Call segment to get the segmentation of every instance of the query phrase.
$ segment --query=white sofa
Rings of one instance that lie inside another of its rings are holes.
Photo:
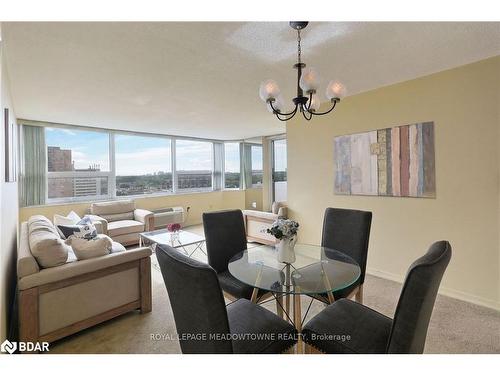
[[[120,243],[125,246],[139,244],[139,233],[154,230],[154,214],[150,211],[142,209],[136,209],[134,200],[119,200],[121,201],[103,202],[92,203],[90,207],[90,217],[93,222],[98,222],[102,227],[102,233],[107,235],[115,241]]]
[[[17,260],[17,273],[19,313],[19,340],[26,342],[51,342],[135,309],[139,309],[144,313],[151,311],[151,274],[150,261],[151,249],[144,247],[126,251],[120,244],[113,243],[114,251],[107,255],[85,260],[68,259],[62,258],[62,264],[47,268],[42,268],[33,254],[40,258],[42,253],[47,261],[48,252],[65,244],[48,218],[38,215],[21,224]]]
[[[288,208],[286,202],[273,202],[271,212],[267,212],[252,210],[243,210],[243,214],[246,228],[247,240],[251,242],[255,242],[263,244],[274,245],[277,241],[273,236],[267,233],[267,229],[271,227],[274,222],[279,218],[288,218]]]

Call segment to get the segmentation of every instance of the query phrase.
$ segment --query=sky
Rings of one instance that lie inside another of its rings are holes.
[[[143,136],[117,135],[115,137],[115,153],[116,175],[140,175],[156,173],[160,171],[171,172],[171,163],[170,140],[161,138]],[[55,146],[64,149],[71,149],[76,169],[85,169],[91,164],[99,164],[102,171],[109,171],[109,137],[107,133],[90,131],[64,129],[59,128],[46,128],[46,142],[48,146]],[[176,140],[176,161],[178,170],[211,170],[213,163],[212,143],[206,142],[201,142],[186,140]],[[240,166],[239,143],[225,143],[225,170],[229,172],[239,172]],[[252,147],[252,155],[254,160],[253,169],[262,169],[262,148]]]

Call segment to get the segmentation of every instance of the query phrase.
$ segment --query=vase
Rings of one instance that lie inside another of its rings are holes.
[[[276,244],[276,248],[278,252],[278,262],[285,263],[289,264],[294,263],[296,259],[294,249],[297,239],[296,235],[290,238],[285,238],[281,240]]]
[[[173,231],[175,232],[170,232],[170,240],[172,244],[177,243],[175,242],[179,242],[179,232],[177,231]]]

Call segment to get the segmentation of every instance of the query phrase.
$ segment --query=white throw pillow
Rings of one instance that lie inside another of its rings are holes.
[[[95,238],[88,240],[83,238],[73,237],[73,236],[66,240],[66,244],[70,244],[72,248],[75,255],[78,260],[83,260],[110,254],[113,245],[113,241],[107,236],[102,234],[98,234]]]
[[[74,225],[80,221],[81,220],[80,216],[73,211],[71,211],[67,216],[63,216],[61,215],[55,214],[53,218],[53,223],[55,226],[62,225]]]

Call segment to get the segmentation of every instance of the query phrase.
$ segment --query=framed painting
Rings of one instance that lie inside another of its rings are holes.
[[[429,122],[420,123],[343,136],[335,137],[334,146],[335,181],[334,185],[335,193],[343,195],[362,195],[435,198],[436,193],[434,134],[434,122]]]

